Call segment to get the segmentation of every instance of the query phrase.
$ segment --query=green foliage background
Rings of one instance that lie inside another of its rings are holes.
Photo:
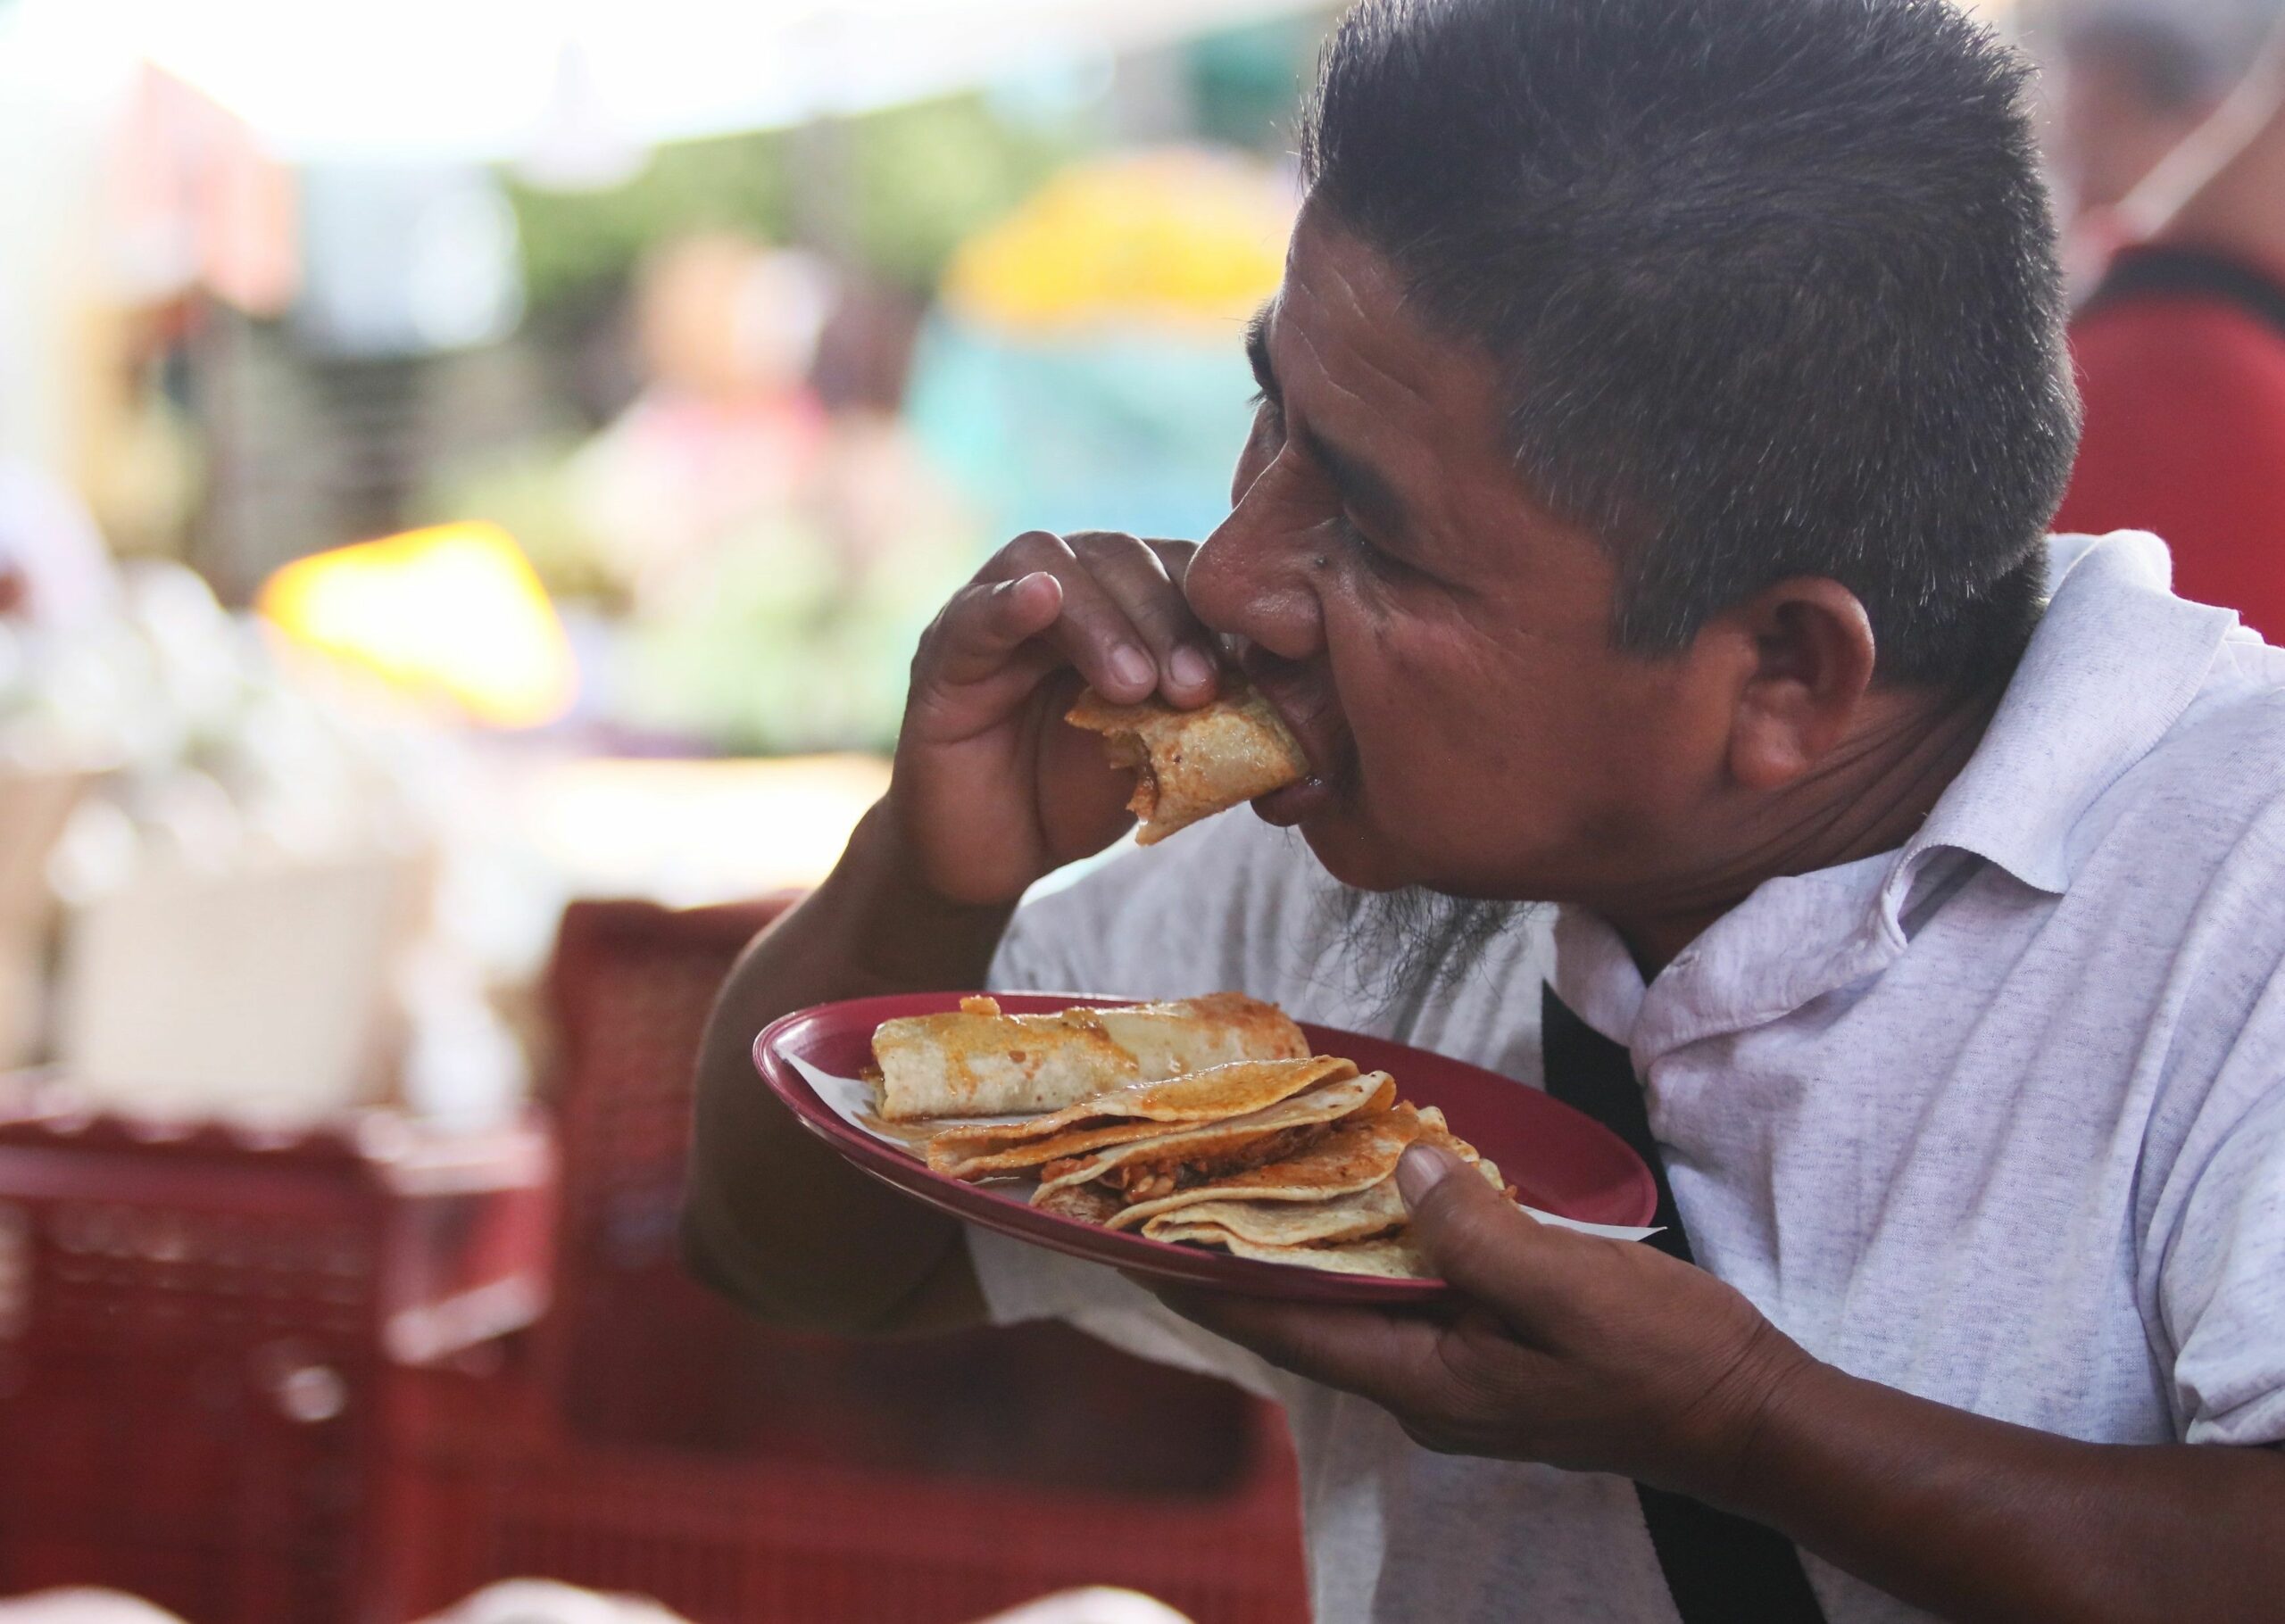
[[[823,132],[769,131],[661,147],[643,174],[611,192],[569,195],[546,193],[509,182],[522,240],[529,301],[536,313],[585,302],[626,278],[644,252],[661,241],[698,229],[735,228],[774,242],[792,239],[800,222],[793,165],[817,157],[824,142],[848,196],[817,200],[819,206],[836,209],[850,250],[868,269],[920,292],[932,287],[948,256],[964,238],[1010,210],[1059,165],[1093,144],[1083,125],[1048,128],[1018,125],[996,115],[982,95],[966,95],[893,109],[844,121]]]

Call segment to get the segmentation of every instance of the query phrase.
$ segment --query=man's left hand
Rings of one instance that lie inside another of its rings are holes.
[[[1572,1470],[1611,1471],[1717,1502],[1727,1498],[1735,1471],[1761,1419],[1812,1360],[1726,1283],[1647,1246],[1592,1237],[1537,1222],[1454,1157],[1424,1145],[1408,1149],[1396,1175],[1411,1212],[1410,1238],[1460,1296],[1456,1305],[1425,1313],[1291,1304],[1186,1289],[1159,1293],[1176,1311],[1295,1373],[1365,1396],[1389,1410],[1417,1443],[1435,1451],[1534,1461]]]

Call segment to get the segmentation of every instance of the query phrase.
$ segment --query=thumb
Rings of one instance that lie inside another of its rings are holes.
[[[1556,1231],[1541,1225],[1458,1156],[1435,1146],[1417,1142],[1405,1150],[1395,1176],[1410,1214],[1409,1238],[1450,1284],[1513,1321],[1527,1321],[1543,1278],[1542,1256]]]

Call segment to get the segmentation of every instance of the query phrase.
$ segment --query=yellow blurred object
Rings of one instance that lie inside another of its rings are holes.
[[[1108,322],[1154,321],[1180,326],[1221,325],[1246,317],[1277,287],[1295,207],[1288,187],[1267,169],[1234,156],[1178,148],[1074,164],[1051,180],[1010,217],[962,245],[946,271],[943,296],[959,315],[1001,328],[1059,330]]]
[[[540,581],[510,534],[493,524],[461,523],[423,529],[314,555],[279,568],[261,589],[256,609],[291,640],[378,675],[392,688],[416,700],[444,699],[479,724],[505,729],[539,725],[564,715],[577,695],[576,671],[568,637]]]

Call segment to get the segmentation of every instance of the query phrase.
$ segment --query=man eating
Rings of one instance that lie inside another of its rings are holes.
[[[1328,44],[1304,135],[1305,198],[1280,291],[1249,337],[1262,394],[1224,525],[1198,548],[1108,534],[1018,537],[945,607],[918,654],[893,783],[823,887],[752,948],[722,995],[703,1061],[686,1240],[702,1274],[781,1323],[879,1335],[1057,1315],[1145,1355],[1220,1371],[1284,1401],[1296,1435],[1320,1620],[2273,1618],[2285,1578],[2285,660],[2223,612],[2172,596],[2158,541],[2046,537],[2077,438],[2053,244],[2015,55],[1942,0],[1365,0]],[[801,1131],[756,1082],[745,1051],[767,1019],[828,998],[986,985],[1164,998],[1232,988],[1579,1094],[1591,1073],[1661,1167],[1665,1250],[1544,1229],[1425,1148],[1399,1168],[1416,1239],[1466,1305],[1433,1316],[1149,1293],[1098,1268],[960,1227],[868,1181]],[[1309,778],[1016,911],[1033,882],[1117,838],[1132,782],[1062,717],[1083,682],[1113,702],[1208,703],[1232,658],[1300,741]]]

